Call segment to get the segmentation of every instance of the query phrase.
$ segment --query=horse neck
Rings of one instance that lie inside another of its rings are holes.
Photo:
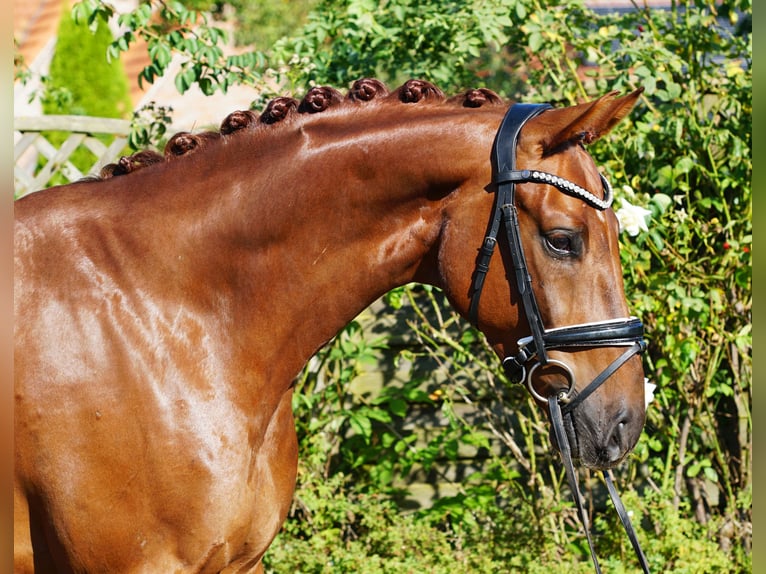
[[[214,235],[199,243],[211,253],[203,258],[211,263],[197,279],[218,293],[230,293],[235,327],[248,341],[248,349],[264,358],[274,352],[294,375],[314,352],[375,299],[394,287],[413,280],[438,283],[435,255],[450,203],[456,202],[457,191],[471,186],[480,191],[489,177],[488,157],[492,139],[503,110],[490,113],[450,111],[408,110],[398,118],[377,117],[373,128],[365,124],[364,114],[311,117],[279,138],[256,140],[256,134],[231,141],[210,155],[221,183],[215,193],[221,200]],[[488,212],[482,211],[482,226]]]

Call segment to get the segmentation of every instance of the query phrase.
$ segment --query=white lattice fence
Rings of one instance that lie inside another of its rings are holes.
[[[82,116],[50,115],[35,117],[17,117],[14,121],[14,173],[16,197],[45,188],[57,174],[61,174],[66,181],[75,181],[87,175],[96,173],[106,164],[115,161],[124,151],[130,129],[130,122],[126,120]],[[87,156],[94,158],[93,163],[85,169],[81,170],[70,161],[73,153],[82,146],[90,152]],[[47,139],[44,132],[69,132],[68,136],[62,144],[56,146]],[[95,136],[104,135],[115,136],[107,145]]]

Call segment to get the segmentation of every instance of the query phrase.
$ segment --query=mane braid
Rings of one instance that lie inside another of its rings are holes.
[[[403,103],[417,103],[423,101],[444,101],[444,92],[433,84],[424,80],[410,79],[401,86],[391,95]]]
[[[478,89],[472,89],[468,90],[463,93],[453,97],[448,100],[450,102],[454,102],[468,108],[477,108],[482,106],[485,104],[502,104],[503,102],[502,98],[493,91],[487,88],[480,88]]]
[[[235,132],[252,126],[256,124],[258,120],[258,115],[254,112],[250,110],[238,110],[230,114],[224,119],[219,128],[221,135],[229,135]]]
[[[87,176],[79,181],[100,181],[118,176],[127,175],[150,165],[172,161],[176,158],[194,153],[205,148],[216,141],[232,137],[236,134],[261,129],[270,129],[269,126],[287,121],[299,115],[320,113],[330,108],[365,105],[375,101],[385,105],[430,103],[443,103],[469,108],[478,108],[485,105],[500,105],[504,102],[499,95],[487,88],[471,89],[447,99],[441,89],[426,80],[410,79],[391,92],[381,80],[373,78],[362,78],[353,83],[345,96],[337,89],[327,86],[312,87],[300,101],[292,97],[282,96],[270,100],[260,114],[252,110],[237,110],[227,115],[221,123],[218,131],[205,131],[197,133],[182,131],[172,136],[165,146],[163,154],[150,150],[139,151],[129,156],[123,156],[117,162],[105,165],[97,176]]]
[[[298,113],[316,113],[324,111],[330,107],[342,103],[344,98],[342,94],[334,88],[326,86],[314,87],[309,90],[298,107]]]
[[[347,99],[354,102],[367,102],[377,98],[383,98],[389,95],[389,91],[385,84],[379,80],[371,78],[363,78],[365,79],[356,80],[353,84],[347,95]]]
[[[220,138],[221,134],[217,132],[208,131],[195,134],[188,132],[180,132],[171,137],[166,144],[164,153],[167,158],[170,158],[185,155],[203,148],[211,142]]]
[[[153,164],[165,162],[164,155],[152,150],[142,150],[128,156],[121,156],[117,162],[104,165],[98,175],[92,175],[81,178],[78,182],[84,182],[103,181],[118,176],[126,175]]]
[[[291,114],[297,110],[299,101],[291,97],[277,97],[269,102],[259,118],[259,122],[266,124],[273,124],[288,118]]]

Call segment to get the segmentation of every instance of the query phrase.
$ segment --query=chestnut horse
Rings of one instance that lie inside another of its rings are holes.
[[[297,448],[291,405],[294,380],[309,358],[359,312],[391,288],[413,281],[439,286],[459,313],[474,320],[500,357],[513,356],[530,330],[515,281],[511,252],[503,242],[488,266],[479,305],[470,313],[477,253],[484,241],[494,204],[490,153],[508,106],[489,90],[474,90],[450,99],[429,83],[412,81],[393,91],[373,79],[357,82],[346,96],[330,88],[313,88],[302,102],[278,97],[262,113],[234,112],[215,133],[175,135],[162,155],[145,151],[106,168],[99,177],[31,194],[15,202],[15,428],[14,539],[16,572],[259,572],[262,556],[285,520],[295,484]],[[609,206],[597,207],[544,181],[525,181],[516,186],[519,232],[540,315],[547,328],[615,321],[628,317],[618,250],[618,222]],[[584,146],[609,131],[635,104],[639,91],[619,98],[614,92],[589,103],[542,112],[525,123],[515,146],[517,166],[555,174],[602,200],[606,184]],[[640,359],[635,355],[567,415],[567,431],[577,457],[588,467],[609,468],[621,461],[637,442],[644,423],[644,375]],[[585,346],[547,351],[570,373],[539,370],[534,389],[542,399],[567,387],[574,396],[622,353],[620,346]]]

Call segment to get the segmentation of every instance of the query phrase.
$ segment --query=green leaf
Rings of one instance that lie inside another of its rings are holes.
[[[389,409],[391,413],[398,417],[402,418],[406,416],[408,410],[408,406],[406,401],[399,398],[395,398],[390,400],[387,404]]]
[[[363,411],[364,416],[366,416],[370,419],[385,423],[388,423],[392,421],[390,414],[384,410],[375,408],[365,408]]]
[[[688,156],[684,156],[679,159],[675,165],[674,168],[676,175],[689,173],[695,166],[695,162],[694,159]]]
[[[176,75],[175,80],[175,85],[178,91],[182,94],[186,92],[191,86],[194,80],[195,75],[193,70],[189,69],[186,69],[181,71]]]
[[[539,32],[533,32],[529,37],[528,44],[530,48],[533,52],[538,52],[543,44],[543,35]]]
[[[149,54],[153,61],[161,69],[165,70],[172,60],[172,53],[170,49],[166,44],[159,42],[155,42],[149,45]]]
[[[352,412],[349,418],[349,423],[352,429],[358,434],[364,438],[367,443],[369,440],[372,435],[372,424],[370,419],[366,416],[357,412]]]

